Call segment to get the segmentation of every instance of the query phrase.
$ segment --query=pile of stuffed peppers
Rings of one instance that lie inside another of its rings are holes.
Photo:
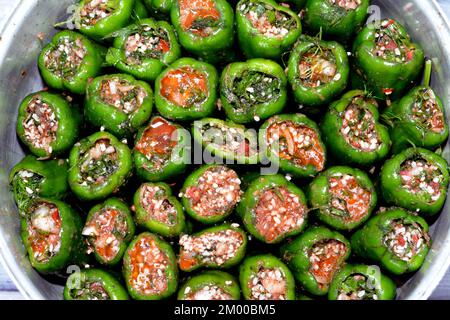
[[[37,61],[46,89],[27,95],[18,107],[17,134],[26,155],[10,171],[11,192],[17,205],[23,243],[32,267],[44,276],[55,275],[66,278],[64,300],[155,300],[173,297],[182,300],[301,300],[312,299],[349,300],[394,300],[397,287],[423,265],[433,242],[428,228],[445,205],[449,180],[448,158],[441,153],[449,133],[445,105],[431,85],[432,62],[399,22],[392,19],[367,22],[370,0],[301,0],[284,2],[271,0],[80,0],[74,17],[69,17],[75,28],[59,30],[43,47]]]

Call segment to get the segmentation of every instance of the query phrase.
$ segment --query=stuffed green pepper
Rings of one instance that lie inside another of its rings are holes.
[[[240,289],[237,280],[231,275],[225,272],[219,271],[206,271],[197,275],[190,277],[183,285],[180,289],[178,295],[178,300],[240,300]]]

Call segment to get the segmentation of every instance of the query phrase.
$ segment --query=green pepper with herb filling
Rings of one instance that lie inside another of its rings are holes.
[[[237,281],[233,276],[225,272],[213,270],[215,271],[206,271],[191,277],[183,284],[178,293],[178,300],[240,300],[240,289]]]

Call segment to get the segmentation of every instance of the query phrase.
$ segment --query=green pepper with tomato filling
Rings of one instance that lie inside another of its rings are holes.
[[[296,102],[304,106],[312,109],[326,105],[332,101],[344,91],[347,85],[350,70],[348,61],[347,52],[343,46],[336,42],[329,42],[306,36],[301,36],[299,40],[290,54],[289,59],[287,76],[293,92]]]
[[[133,152],[133,158],[136,169],[136,173],[141,180],[155,182],[170,179],[184,172],[189,161],[189,153],[186,147],[190,141],[187,130],[175,123],[169,121],[159,116],[152,118],[147,126],[139,130],[136,137]]]
[[[387,99],[395,100],[401,97],[404,92],[421,73],[424,62],[424,52],[418,44],[413,43],[404,27],[396,21],[391,19],[379,21],[375,21],[364,28],[358,35],[353,45],[354,60],[356,71],[354,80],[354,85],[358,86],[357,82],[362,79],[368,90],[371,90],[378,99]]]
[[[128,300],[129,298],[127,291],[122,285],[112,274],[100,269],[85,269],[72,273],[68,278],[64,290],[64,300]]]
[[[380,179],[380,187],[383,198],[390,204],[394,205],[428,216],[436,215],[442,208],[446,199],[447,189],[449,182],[449,176],[448,165],[445,159],[439,155],[428,150],[420,148],[409,148],[385,162],[381,170]]]
[[[177,33],[180,43],[186,50],[204,60],[212,63],[216,63],[222,61],[227,58],[234,42],[234,15],[233,10],[229,3],[225,0],[173,0],[170,14],[172,23]]]
[[[180,235],[186,228],[185,218],[182,206],[175,196],[173,196],[169,185],[162,183],[145,183],[140,186],[134,195],[133,199],[136,223],[143,228],[166,237],[172,237]]]
[[[296,300],[295,283],[294,277],[289,269],[281,260],[270,254],[265,254],[263,255],[257,255],[246,258],[239,268],[239,278],[243,295],[246,300]]]
[[[68,30],[65,30],[58,33],[52,38],[51,42],[44,47],[41,52],[38,59],[38,67],[45,82],[52,88],[60,90],[67,90],[76,94],[84,94],[89,79],[98,76],[104,63],[104,49],[90,40],[86,37],[76,32]]]
[[[220,98],[227,117],[237,123],[247,123],[266,119],[282,111],[286,104],[287,100],[287,80],[284,71],[281,66],[274,62],[266,59],[252,59],[245,62],[235,62],[230,64],[223,70],[220,81]]]
[[[326,148],[322,141],[320,132],[316,123],[302,114],[284,114],[274,116],[268,119],[261,127],[259,133],[259,144],[261,155],[280,167],[282,171],[293,175],[297,177],[310,177],[314,176],[325,168],[326,156]]]
[[[302,190],[281,175],[269,175],[258,177],[251,182],[245,192],[237,208],[237,212],[240,216],[246,228],[254,237],[263,242],[270,244],[279,243],[288,237],[296,235],[303,231],[307,223],[307,219],[308,211],[306,198]]]
[[[321,127],[325,144],[327,145],[329,152],[337,162],[345,164],[351,164],[361,166],[369,166],[381,161],[387,156],[391,145],[388,129],[379,122],[378,104],[376,100],[370,97],[365,91],[355,90],[347,93],[339,100],[331,104],[329,109],[322,120]]]
[[[120,262],[127,247],[134,235],[135,229],[134,221],[129,208],[125,202],[117,198],[110,198],[95,206],[89,212],[82,233],[88,245],[88,253],[93,252],[96,260],[103,265],[112,266],[116,265]]]
[[[113,43],[113,47],[109,47],[106,57],[106,62],[110,65],[115,67],[123,72],[128,73],[139,79],[151,82],[153,82],[156,78],[168,65],[172,63],[180,57],[181,53],[175,34],[171,26],[166,21],[156,21],[151,18],[140,20],[140,21],[114,33],[115,38]]]
[[[233,276],[225,272],[213,270],[215,271],[206,271],[191,277],[183,284],[178,293],[178,300],[240,300],[240,289],[237,281]]]
[[[353,235],[351,239],[352,248],[358,256],[375,261],[392,274],[399,275],[416,271],[422,266],[431,247],[431,239],[429,233],[429,227],[425,220],[402,209],[392,208],[378,214],[371,218],[367,224]]]
[[[155,102],[158,112],[163,116],[169,119],[174,120],[187,121],[204,118],[212,114],[216,108],[218,77],[216,70],[213,65],[190,58],[181,58],[172,64],[158,76],[155,82]]]
[[[68,181],[73,193],[81,200],[90,201],[103,199],[114,193],[118,192],[120,188],[127,180],[131,174],[132,164],[131,153],[127,145],[121,142],[111,134],[106,132],[98,132],[85,138],[75,144],[71,151],[69,159],[69,164]]]
[[[329,226],[338,230],[351,231],[363,224],[369,218],[377,203],[377,194],[374,186],[367,174],[360,170],[342,166],[336,166],[328,169],[315,178],[310,184],[307,192],[309,203],[318,219]]]
[[[81,119],[80,113],[76,108],[71,106],[67,100],[61,95],[42,91],[28,95],[22,102],[19,107],[16,130],[18,136],[34,155],[43,158],[48,158],[57,155],[63,154],[71,148],[78,138]]]
[[[87,88],[85,106],[84,111],[86,119],[93,125],[97,127],[103,127],[117,137],[129,137],[142,125],[149,119],[152,111],[153,99],[153,93],[151,87],[145,82],[137,80],[130,75],[124,74],[113,74],[98,77],[92,80]]]
[[[283,53],[290,49],[302,32],[302,28],[299,16],[288,8],[278,4],[272,0],[240,0],[236,6],[236,24],[239,43],[242,50],[248,58],[266,58],[276,60],[280,60]]]
[[[297,281],[310,293],[316,295],[327,295],[329,286],[336,274],[343,266],[345,262],[350,256],[351,249],[350,242],[342,235],[325,227],[320,226],[318,227],[313,227],[309,229],[289,243],[284,245],[281,249],[281,254],[282,258],[290,268]]]

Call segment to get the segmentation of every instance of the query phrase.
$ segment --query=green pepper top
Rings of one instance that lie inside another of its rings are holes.
[[[173,4],[174,0],[143,0],[145,5],[152,15],[153,16],[157,17],[160,19],[168,19],[169,17],[171,8]]]
[[[88,86],[86,91],[85,114],[87,120],[96,127],[103,127],[118,137],[128,137],[149,119],[152,111],[153,99],[153,93],[151,88],[146,82],[138,81],[130,75],[124,74],[114,74],[110,75],[106,75],[93,79]]]
[[[437,214],[442,208],[445,202],[449,180],[449,176],[448,165],[445,159],[439,155],[428,150],[420,148],[409,148],[384,163],[381,172],[381,191],[384,198],[388,203],[399,206],[412,211],[416,211],[427,216]]]
[[[382,267],[394,274],[398,275],[418,270],[424,262],[431,245],[430,235],[428,233],[429,227],[424,219],[409,213],[401,209],[392,208],[380,213],[376,215],[361,229],[356,232],[352,237],[351,242],[355,253],[360,256],[380,263]]]
[[[86,201],[103,199],[113,193],[118,192],[120,187],[125,183],[131,173],[132,165],[131,153],[127,145],[119,141],[112,135],[106,132],[97,132],[75,144],[70,154],[69,161],[70,166],[68,179],[70,187],[78,198]]]
[[[51,42],[44,47],[41,52],[38,59],[38,65],[42,76],[47,84],[54,89],[64,90],[68,90],[76,94],[84,94],[89,78],[95,77],[99,74],[104,61],[104,49],[90,40],[86,37],[76,32],[68,30],[65,30],[58,33],[52,38]]]
[[[354,90],[347,93],[339,100],[331,104],[329,110],[325,115],[321,123],[321,127],[325,143],[328,147],[328,149],[338,163],[352,164],[360,166],[369,166],[382,160],[387,156],[391,145],[391,142],[387,128],[383,125],[379,123],[378,103],[365,92],[358,90]]]
[[[299,234],[305,228],[307,219],[308,210],[306,204],[306,198],[300,189],[281,175],[273,175],[271,176],[261,176],[255,179],[250,183],[243,196],[237,208],[237,212],[241,217],[246,228],[255,238],[266,243],[279,243],[287,237]]]
[[[72,273],[68,278],[64,290],[64,300],[128,300],[129,298],[127,291],[117,279],[111,274],[105,271],[98,269],[85,269]]]
[[[317,295],[326,295],[329,289],[329,286],[336,274],[343,266],[345,262],[350,256],[351,248],[349,241],[339,233],[320,226],[321,227],[312,227],[291,242],[285,245],[281,249],[281,254],[283,259],[288,265],[296,278],[308,292]]]
[[[291,272],[283,262],[274,256],[269,254],[257,255],[246,258],[239,268],[239,278],[243,295],[246,300],[295,300],[296,296],[295,289],[295,281]]]
[[[236,23],[239,43],[242,50],[248,58],[265,58],[277,60],[281,60],[281,55],[290,48],[301,34],[302,30],[300,19],[297,14],[288,8],[278,4],[272,0],[240,0],[236,6]]]
[[[240,288],[235,278],[231,275],[225,272],[219,271],[206,271],[191,277],[183,284],[178,293],[178,300],[239,300],[240,296]]]
[[[421,73],[424,61],[424,53],[418,44],[413,43],[404,27],[396,21],[392,19],[388,20],[377,21],[365,27],[358,35],[353,45],[353,51],[355,59],[356,74],[364,80],[369,88],[377,98],[382,99],[388,98],[394,100],[401,97],[403,93],[410,85]]]

